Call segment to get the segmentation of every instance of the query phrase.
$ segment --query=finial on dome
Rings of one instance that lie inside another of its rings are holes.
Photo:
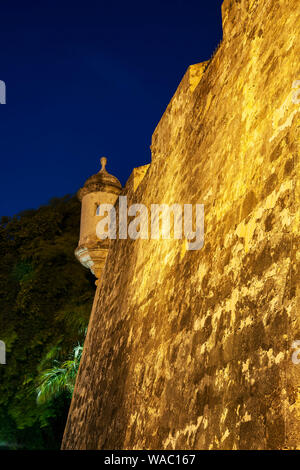
[[[101,165],[101,170],[99,171],[106,171],[106,167],[105,169],[107,162],[107,158],[105,157],[101,157],[100,161]]]

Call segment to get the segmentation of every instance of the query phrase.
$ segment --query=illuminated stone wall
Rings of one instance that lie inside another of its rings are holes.
[[[78,449],[252,449],[300,448],[300,366],[292,362],[292,342],[300,339],[299,296],[296,286],[299,269],[296,264],[297,235],[299,231],[299,177],[300,106],[293,83],[300,78],[300,15],[299,0],[225,1],[222,7],[224,38],[212,60],[189,68],[154,133],[152,141],[152,161],[139,185],[128,184],[123,192],[128,195],[128,203],[142,203],[149,207],[153,203],[205,203],[205,245],[200,251],[186,251],[186,241],[129,240],[113,241],[107,259],[102,287],[98,288],[77,382],[64,437],[63,448]]]

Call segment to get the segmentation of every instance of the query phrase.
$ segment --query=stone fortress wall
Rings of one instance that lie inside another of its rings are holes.
[[[115,240],[111,242],[101,285],[98,285],[81,363],[62,446],[68,449],[300,449],[300,366],[292,362],[292,342],[300,339],[299,295],[299,253],[297,265],[297,246],[299,240],[299,162],[300,109],[293,85],[300,77],[300,0],[225,0],[222,6],[224,38],[213,58],[207,62],[190,66],[153,134],[151,164],[134,171],[122,193],[128,197],[128,203],[142,203],[149,207],[154,203],[203,203],[205,207],[205,244],[200,251],[187,251],[185,240]]]

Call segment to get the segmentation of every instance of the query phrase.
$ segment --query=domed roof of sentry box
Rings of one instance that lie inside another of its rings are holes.
[[[97,174],[93,175],[89,178],[88,178],[83,187],[79,190],[77,194],[80,202],[84,196],[89,193],[101,191],[110,193],[119,194],[122,189],[122,186],[119,180],[114,176],[108,173],[106,169],[107,159],[105,156],[100,159],[101,165],[101,170]]]

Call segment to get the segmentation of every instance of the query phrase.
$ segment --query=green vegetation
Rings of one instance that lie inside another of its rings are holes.
[[[7,356],[5,365],[0,365],[0,445],[12,448],[41,449],[52,449],[59,448],[82,349],[79,345],[83,343],[95,289],[93,276],[76,261],[74,254],[79,235],[80,203],[73,197],[66,196],[60,199],[53,199],[48,205],[35,210],[29,210],[11,218],[3,217],[0,221],[0,339],[6,343]]]
[[[52,368],[44,370],[40,375],[38,379],[37,396],[37,403],[40,404],[46,403],[68,391],[70,398],[72,397],[81,356],[83,347],[79,345],[74,348],[74,356],[73,358],[62,363],[55,361]]]

